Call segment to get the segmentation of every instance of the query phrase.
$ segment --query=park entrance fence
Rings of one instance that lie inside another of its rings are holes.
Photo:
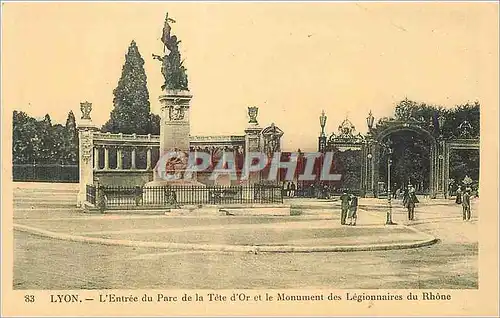
[[[79,179],[79,165],[46,164],[13,164],[12,168],[13,176],[13,181],[18,182],[55,182],[74,183],[78,183]]]
[[[283,195],[281,186],[269,185],[225,186],[173,186],[141,187],[103,186],[87,185],[86,201],[102,209],[120,209],[149,208],[179,207],[185,205],[221,205],[244,204],[272,204],[283,203]]]

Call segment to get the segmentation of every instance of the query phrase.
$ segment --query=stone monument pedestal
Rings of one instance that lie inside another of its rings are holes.
[[[154,170],[153,181],[146,183],[144,187],[143,200],[148,203],[158,201],[158,196],[164,195],[167,197],[173,193],[167,187],[174,187],[206,186],[196,180],[196,174],[189,178],[184,178],[187,163],[175,158],[171,161],[164,158],[169,152],[183,152],[187,154],[189,150],[189,138],[190,132],[189,111],[192,94],[187,90],[165,90],[165,94],[160,96],[159,99],[161,106],[160,145],[160,157],[157,166]],[[180,196],[193,194],[187,189],[175,193],[178,202],[185,201]],[[180,178],[169,180],[162,178],[161,174],[166,172],[167,169],[169,174],[177,174]],[[165,187],[163,191],[160,187]]]

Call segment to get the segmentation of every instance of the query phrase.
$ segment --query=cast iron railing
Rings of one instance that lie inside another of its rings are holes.
[[[13,176],[13,181],[28,182],[55,182],[74,183],[78,183],[79,179],[79,165],[44,164],[13,164],[12,168]]]
[[[96,186],[92,185],[86,185],[86,201],[94,205],[96,204]]]
[[[106,209],[121,208],[125,209],[130,208],[145,207],[143,208],[179,207],[185,205],[202,205],[257,204],[283,203],[283,194],[280,186],[272,185],[251,185],[249,186],[169,186],[147,187],[100,186],[97,188],[94,186],[87,186],[87,201],[93,200],[100,208],[103,204]]]

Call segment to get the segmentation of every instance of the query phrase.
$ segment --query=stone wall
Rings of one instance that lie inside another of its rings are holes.
[[[142,186],[148,182],[153,181],[153,171],[135,171],[128,170],[124,171],[95,171],[94,176],[98,181],[100,185],[111,186],[122,186],[127,187],[138,186]]]

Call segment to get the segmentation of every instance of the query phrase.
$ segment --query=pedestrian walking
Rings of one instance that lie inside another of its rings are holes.
[[[408,220],[414,220],[414,210],[417,202],[418,203],[419,202],[416,196],[415,192],[415,188],[411,185],[409,186],[408,197],[406,205],[408,212]]]
[[[292,182],[290,186],[291,197],[295,197],[296,186],[294,182]]]
[[[348,214],[349,220],[349,225],[355,226],[356,224],[357,218],[358,198],[356,195],[352,194],[350,195],[349,210],[349,216]]]
[[[104,214],[106,209],[107,203],[107,196],[105,192],[104,187],[98,185],[96,188],[97,188],[98,197],[97,204],[98,207],[100,212]]]
[[[407,207],[408,200],[409,194],[409,188],[407,187],[405,187],[403,191],[403,199],[402,203],[403,207]]]
[[[347,190],[344,190],[341,196],[340,195],[341,205],[341,225],[345,225],[346,223],[347,213],[348,215],[350,197]]]
[[[463,220],[467,221],[471,219],[470,199],[471,193],[471,189],[469,188],[467,188],[464,193],[463,196],[462,200],[463,216]]]

